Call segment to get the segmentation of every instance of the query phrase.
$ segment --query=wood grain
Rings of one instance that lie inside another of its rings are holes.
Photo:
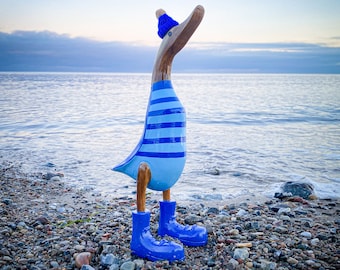
[[[151,172],[149,166],[145,163],[141,163],[138,169],[137,182],[137,211],[140,212],[145,212],[146,194],[146,189],[149,182],[151,178]]]
[[[163,80],[171,80],[171,75],[172,63],[175,56],[186,44],[197,28],[201,22],[203,18],[204,14],[204,9],[202,6],[198,5],[193,11],[190,15],[185,21],[169,30],[167,34],[165,35],[161,44],[155,61],[154,66],[152,77],[152,83]],[[162,13],[163,10],[159,10],[156,12],[156,16]]]

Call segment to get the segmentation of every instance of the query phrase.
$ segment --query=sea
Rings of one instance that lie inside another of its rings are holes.
[[[264,74],[206,74],[174,73],[171,78],[173,86],[187,113],[187,161],[181,177],[171,190],[171,198],[182,203],[218,203],[245,198],[255,200],[262,198],[273,198],[275,193],[280,191],[283,184],[289,181],[311,183],[318,198],[340,198],[340,75]],[[65,175],[61,180],[70,185],[89,192],[97,192],[111,198],[136,197],[136,182],[126,175],[110,170],[128,156],[138,143],[143,131],[145,117],[151,86],[151,73],[71,73],[1,72],[0,77],[0,165],[3,169],[11,163],[28,173],[28,177],[49,172],[61,172]],[[148,190],[148,195],[162,198],[161,192]]]

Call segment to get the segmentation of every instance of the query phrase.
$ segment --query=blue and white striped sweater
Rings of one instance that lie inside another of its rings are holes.
[[[186,119],[185,110],[175,93],[170,80],[156,82],[152,86],[146,116],[143,135],[140,141],[132,153],[120,164],[112,169],[126,174],[136,180],[139,166],[143,161],[149,165],[151,172],[151,179],[148,188],[155,190],[163,191],[172,187],[178,180],[184,168],[186,157]]]

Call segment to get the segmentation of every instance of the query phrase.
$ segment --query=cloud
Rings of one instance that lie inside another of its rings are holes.
[[[0,70],[5,71],[100,71],[126,72],[129,71],[138,72],[152,69],[154,50],[149,47],[139,47],[119,42],[101,42],[83,38],[72,38],[66,35],[60,35],[46,31],[42,32],[22,31],[17,31],[10,34],[0,33]]]
[[[221,72],[247,72],[270,73],[340,73],[340,70],[337,64],[340,60],[340,47],[329,47],[316,44],[298,43],[213,43],[211,44],[201,44],[200,48],[197,43],[188,51],[181,56],[181,66],[184,67],[186,62],[190,59],[196,61],[196,66],[204,68],[210,71]],[[203,62],[200,66],[199,62]]]
[[[11,33],[0,33],[0,71],[65,71],[108,72],[152,72],[153,64],[158,48],[156,47],[119,42],[104,42],[83,38],[72,38],[67,35],[61,35],[51,32],[18,31]],[[249,72],[266,73],[340,73],[340,47],[329,47],[316,44],[294,43],[190,43],[175,58],[173,65],[173,72],[240,72],[245,73]]]

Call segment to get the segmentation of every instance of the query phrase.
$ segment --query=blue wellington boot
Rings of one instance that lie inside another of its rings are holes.
[[[148,259],[152,261],[163,260],[167,260],[171,262],[178,260],[184,260],[185,256],[183,246],[180,245],[174,242],[164,240],[158,241],[154,239],[150,232],[150,212],[139,212],[135,211],[132,213],[133,229],[131,243],[132,254],[139,256],[139,257]]]
[[[158,234],[161,236],[167,235],[178,239],[184,244],[188,246],[201,246],[206,245],[208,236],[207,237],[207,232],[205,227],[195,225],[191,226],[187,225],[185,226],[180,224],[176,222],[176,217],[175,213],[176,209],[176,201],[160,201],[160,210],[159,225]]]

